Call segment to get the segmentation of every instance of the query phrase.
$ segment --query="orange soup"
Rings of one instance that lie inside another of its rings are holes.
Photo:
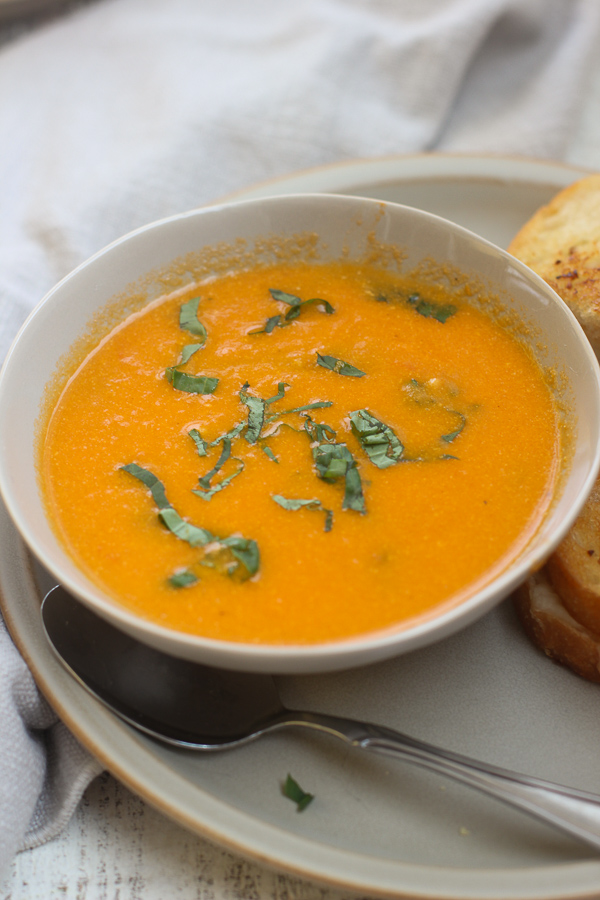
[[[561,450],[559,415],[552,391],[526,343],[461,294],[369,266],[339,261],[325,264],[282,263],[221,276],[154,301],[113,329],[71,375],[48,421],[41,448],[40,474],[51,519],[67,550],[92,580],[125,606],[148,619],[181,631],[234,642],[308,644],[403,626],[465,599],[507,566],[532,539],[552,501]]]

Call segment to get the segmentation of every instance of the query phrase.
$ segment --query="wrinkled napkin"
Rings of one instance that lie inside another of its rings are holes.
[[[89,0],[52,20],[0,43],[0,359],[26,315],[55,282],[108,242],[149,221],[204,204],[252,183],[314,166],[343,160],[431,150],[495,153],[566,159],[600,39],[600,4],[595,0],[295,0],[294,4],[273,0]],[[2,625],[0,635],[0,875],[19,849],[33,846],[57,833],[68,819],[87,783],[100,769],[40,697],[29,672]]]

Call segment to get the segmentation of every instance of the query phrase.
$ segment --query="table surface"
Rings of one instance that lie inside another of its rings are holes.
[[[168,819],[137,797],[106,772],[90,785],[69,824],[59,837],[49,843],[18,855],[0,888],[0,900],[166,900],[228,900],[236,898],[259,900],[344,900],[352,896],[272,871],[211,844]],[[594,169],[600,169],[600,60],[566,162]]]

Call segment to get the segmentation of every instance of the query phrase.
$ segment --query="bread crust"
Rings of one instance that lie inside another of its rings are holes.
[[[508,247],[508,251],[540,275],[568,305],[578,319],[595,351],[600,357],[600,174],[594,174],[581,179],[558,193],[549,204],[539,209],[517,234]]]
[[[515,594],[516,609],[525,630],[533,642],[551,658],[567,666],[583,678],[600,683],[600,482],[599,478],[574,525],[541,572],[529,578]],[[570,307],[582,326],[596,354],[600,357],[600,173],[581,179],[558,193],[550,203],[538,210],[513,239],[508,250],[542,277]]]
[[[515,594],[516,609],[525,630],[533,642],[551,658],[568,667],[583,678],[600,683],[600,476],[572,528],[541,571],[528,579]]]
[[[546,571],[552,585],[560,597],[565,608],[577,622],[594,632],[600,635],[600,480],[598,478],[580,514],[568,534],[547,562]]]
[[[579,676],[593,682],[600,683],[600,637],[577,622],[564,607],[560,598],[550,583],[545,572],[541,571],[527,580],[517,591],[514,597],[516,611],[526,633],[533,643],[552,660],[569,668]]]

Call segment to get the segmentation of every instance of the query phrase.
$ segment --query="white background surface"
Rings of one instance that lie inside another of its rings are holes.
[[[58,839],[37,849],[20,854],[15,860],[9,876],[0,887],[0,900],[53,900],[64,897],[70,900],[195,900],[227,900],[235,898],[266,900],[332,900],[349,895],[274,873],[213,846],[168,820],[107,775],[103,775],[91,785],[69,825]],[[566,162],[600,170],[600,63],[589,94],[582,102],[582,118]]]

